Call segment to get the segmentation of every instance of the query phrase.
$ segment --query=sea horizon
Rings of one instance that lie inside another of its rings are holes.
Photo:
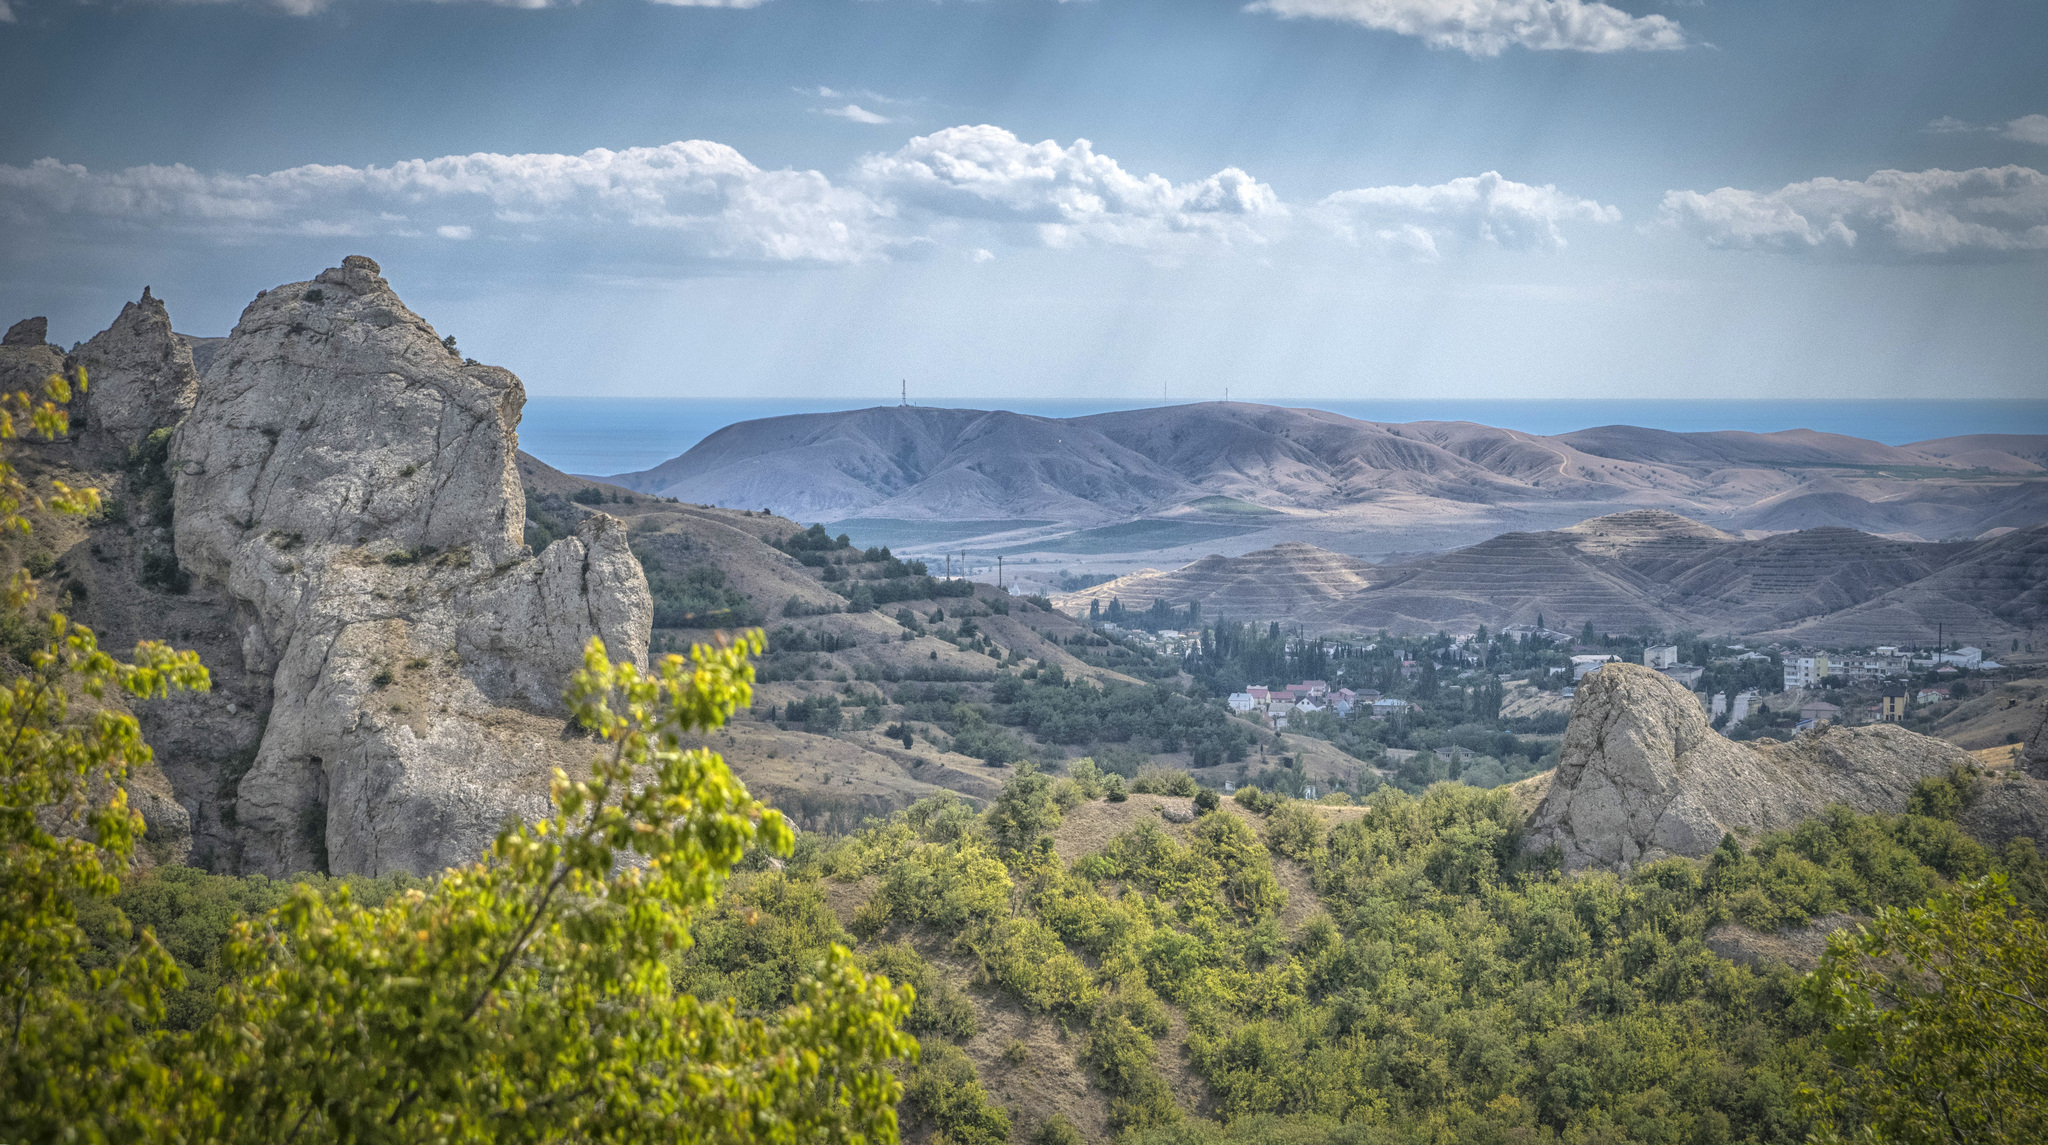
[[[1464,421],[1548,436],[1608,425],[1630,425],[1675,432],[1745,431],[1765,433],[1804,429],[1899,445],[1971,434],[2048,434],[2048,399],[1937,399],[1401,399],[1379,400],[1273,399],[1249,404],[1316,409],[1376,422]],[[519,432],[522,450],[559,470],[582,475],[611,476],[649,469],[685,452],[715,431],[742,421],[798,414],[857,410],[897,404],[864,397],[797,399],[728,399],[536,396],[529,396]],[[1192,403],[1148,401],[999,401],[966,398],[927,400],[910,404],[935,408],[996,410],[1057,419]]]

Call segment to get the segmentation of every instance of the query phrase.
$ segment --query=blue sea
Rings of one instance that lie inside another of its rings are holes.
[[[1599,426],[1623,424],[1681,432],[1741,430],[1760,432],[1805,429],[1859,437],[1894,445],[1968,434],[2048,434],[2048,400],[1481,400],[1469,399],[1354,401],[1303,399],[1264,403],[1321,409],[1359,419],[1386,422],[1460,420],[1548,435]],[[590,475],[620,474],[650,468],[682,453],[714,431],[740,421],[794,414],[867,408],[878,404],[869,398],[720,400],[531,396],[520,429],[522,449],[566,472]],[[1158,402],[1007,402],[963,400],[922,403],[950,408],[1001,408],[1043,417],[1074,417],[1117,410],[1156,407]]]

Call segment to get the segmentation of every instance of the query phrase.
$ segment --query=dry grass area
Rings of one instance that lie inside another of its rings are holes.
[[[1978,760],[1980,765],[1994,771],[2007,771],[2016,766],[2023,750],[2023,744],[2014,743],[1995,747],[1976,749],[1969,753]]]
[[[1558,692],[1543,691],[1524,683],[1510,686],[1504,696],[1501,712],[1503,718],[1529,718],[1542,715],[1553,714],[1570,715],[1571,701],[1565,698]]]
[[[1967,750],[1996,747],[2023,741],[2039,720],[2043,703],[2048,701],[2048,675],[2024,678],[2000,684],[1983,695],[1968,698],[1937,720],[1932,733]]]

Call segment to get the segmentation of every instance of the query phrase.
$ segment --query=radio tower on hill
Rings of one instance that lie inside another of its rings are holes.
[[[903,379],[901,393],[902,393],[901,402],[902,406],[907,407],[909,404],[907,400],[907,379]]]

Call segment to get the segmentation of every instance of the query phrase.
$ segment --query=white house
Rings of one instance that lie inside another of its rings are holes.
[[[1834,673],[1834,666],[1826,654],[1819,654],[1809,657],[1786,658],[1784,662],[1783,682],[1785,689],[1817,687],[1822,679]]]
[[[1229,707],[1238,714],[1248,714],[1257,707],[1257,700],[1248,692],[1231,693],[1227,701]]]
[[[1656,670],[1662,670],[1675,667],[1680,662],[1677,645],[1666,645],[1647,648],[1643,654],[1643,665]]]
[[[1618,656],[1604,654],[1585,654],[1572,656],[1572,677],[1575,683],[1591,673],[1598,671],[1607,663],[1620,661]]]

